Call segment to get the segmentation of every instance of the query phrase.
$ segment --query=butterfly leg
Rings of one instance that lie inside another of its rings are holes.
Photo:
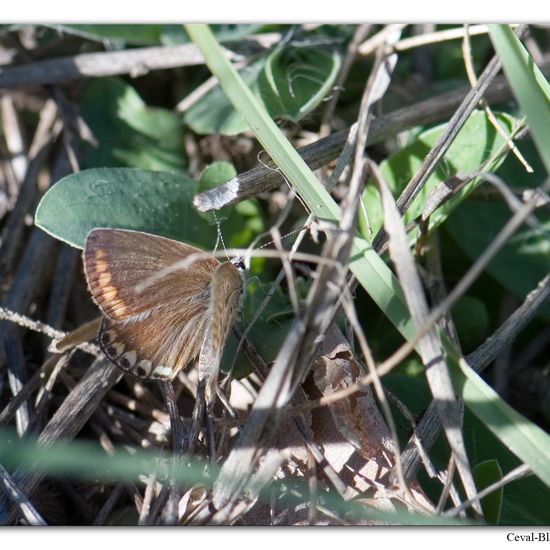
[[[172,467],[170,485],[170,493],[164,523],[170,525],[176,525],[179,523],[178,512],[178,506],[180,498],[180,493],[176,478],[176,473],[180,465],[183,442],[185,437],[185,428],[181,420],[177,407],[174,389],[171,381],[164,381],[159,383],[168,408],[172,432]]]

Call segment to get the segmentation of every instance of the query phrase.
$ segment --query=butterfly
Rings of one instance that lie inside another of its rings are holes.
[[[138,377],[151,380],[173,380],[186,365],[199,356],[199,374],[201,363],[217,370],[228,333],[235,318],[243,288],[244,263],[241,258],[223,263],[193,246],[167,238],[139,231],[104,228],[97,228],[88,233],[83,253],[84,272],[92,297],[104,315],[99,330],[98,339],[100,348],[112,362],[126,372]],[[169,269],[180,261],[181,269]]]

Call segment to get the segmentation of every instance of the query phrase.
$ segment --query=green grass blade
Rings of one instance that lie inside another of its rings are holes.
[[[550,173],[550,85],[526,49],[508,25],[495,25],[489,25],[490,35],[496,51],[500,57],[506,77],[523,112],[526,116],[530,127],[532,137],[548,173]]]
[[[86,442],[57,443],[49,446],[37,445],[36,440],[31,438],[21,439],[11,430],[0,429],[0,463],[11,469],[16,469],[19,475],[28,472],[40,474],[67,476],[74,479],[110,482],[114,480],[139,483],[143,476],[156,471],[158,479],[165,480],[172,472],[172,463],[169,455],[134,448],[131,455],[121,448],[116,450],[115,456],[109,456],[97,445]],[[354,518],[409,525],[458,525],[466,523],[460,520],[409,513],[405,510],[387,511],[371,508],[360,503],[345,502],[337,496],[326,492],[323,497],[337,511],[343,514],[353,514]],[[184,464],[180,463],[173,472],[176,480],[184,486],[191,486],[198,483],[208,486],[217,473],[217,466],[197,460],[186,460]],[[6,497],[0,491],[0,520],[5,512],[2,508],[3,501]],[[307,485],[303,483],[300,490],[307,495]],[[207,468],[211,475],[204,475]],[[303,501],[296,498],[296,505]],[[300,489],[299,482],[296,488]]]
[[[548,458],[550,454],[550,438],[547,433],[527,419],[511,407],[467,365],[464,359],[455,358],[454,363],[459,365],[457,369],[453,369],[453,380],[455,388],[478,418],[517,456],[523,460],[541,480],[550,486],[550,471]]]
[[[23,472],[37,472],[42,474],[71,476],[76,479],[91,479],[109,481],[116,479],[122,481],[139,481],[140,476],[158,469],[160,478],[167,476],[171,467],[171,459],[169,455],[141,449],[133,449],[131,455],[121,448],[114,456],[109,456],[97,445],[90,442],[74,441],[67,443],[60,442],[47,446],[37,444],[36,439],[30,437],[21,439],[11,430],[3,428],[0,431],[0,462],[6,467],[15,471],[19,474]],[[190,460],[184,465],[180,465],[175,474],[179,482],[190,485],[206,481],[203,463],[197,460]]]

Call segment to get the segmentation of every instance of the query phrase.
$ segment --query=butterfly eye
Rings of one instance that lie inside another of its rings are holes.
[[[244,258],[240,257],[236,258],[233,258],[231,261],[236,268],[241,271],[245,271],[245,267]]]

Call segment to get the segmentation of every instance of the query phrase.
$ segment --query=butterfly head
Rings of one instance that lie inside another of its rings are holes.
[[[230,262],[242,273],[246,270],[245,261],[244,257],[235,257],[230,260]]]

